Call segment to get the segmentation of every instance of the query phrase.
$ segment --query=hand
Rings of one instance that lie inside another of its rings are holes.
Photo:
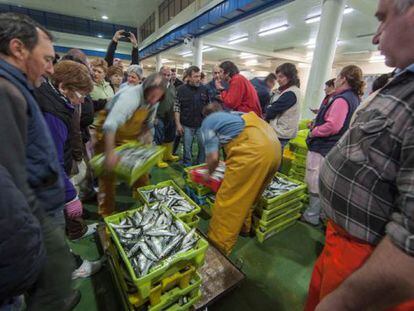
[[[179,136],[183,136],[184,134],[184,129],[181,124],[178,124],[177,127],[177,133]]]
[[[355,308],[351,305],[353,301],[347,301],[346,297],[344,296],[349,296],[344,293],[342,294],[343,291],[337,289],[335,291],[323,298],[316,308],[315,311],[329,311],[333,310],[338,311],[344,311],[357,310],[360,308]]]
[[[207,174],[202,175],[202,177],[203,181],[207,183],[210,182],[211,176],[208,172]]]
[[[222,91],[220,90],[224,90],[224,88],[221,83],[221,81],[217,80],[215,80],[215,83],[216,89]]]
[[[308,129],[313,129],[314,125],[313,126],[313,121],[312,121],[308,123],[307,126]]]
[[[124,30],[122,29],[117,31],[116,31],[112,39],[114,42],[118,42],[120,38],[121,39],[123,36],[123,34]]]
[[[117,154],[112,150],[112,151],[106,154],[105,159],[105,167],[108,172],[112,172],[115,167],[119,161],[120,160]]]
[[[132,44],[134,48],[138,48],[138,44],[137,40],[135,36],[131,31],[130,34],[130,38],[129,36],[130,41]]]

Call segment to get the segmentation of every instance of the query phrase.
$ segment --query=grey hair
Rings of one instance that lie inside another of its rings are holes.
[[[144,94],[144,98],[147,98],[148,93],[152,90],[155,89],[160,89],[164,91],[164,94],[167,87],[167,84],[163,76],[159,73],[154,73],[150,75],[144,80],[144,81],[142,85]]]
[[[138,65],[130,65],[127,70],[127,74],[134,73],[139,77],[142,78],[143,76],[143,71],[142,67],[141,67]]]
[[[394,4],[396,9],[398,13],[402,14],[406,12],[410,7],[414,5],[414,0],[394,0]]]

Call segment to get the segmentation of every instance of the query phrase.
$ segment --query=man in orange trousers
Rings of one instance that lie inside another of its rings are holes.
[[[376,16],[380,23],[373,40],[373,44],[378,44],[388,66],[397,68],[395,76],[371,101],[368,105],[359,110],[349,130],[326,157],[320,173],[320,191],[321,205],[329,219],[326,234],[325,247],[314,268],[305,310],[329,311],[356,310],[414,310],[414,44],[414,0],[379,0]]]

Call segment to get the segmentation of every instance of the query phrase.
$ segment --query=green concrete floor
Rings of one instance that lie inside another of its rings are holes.
[[[308,285],[314,263],[323,246],[323,235],[322,231],[300,222],[284,231],[275,235],[261,244],[254,238],[240,238],[230,258],[234,262],[242,265],[242,271],[246,274],[246,278],[240,286],[209,308],[209,310],[236,310],[240,311],[249,310],[287,310],[291,311],[302,310],[306,298]],[[75,311],[112,310],[123,310],[120,303],[108,269],[105,267],[92,278],[76,280],[74,287],[80,289],[83,296]],[[154,168],[150,175],[152,183],[173,179],[182,187],[184,183],[182,169],[178,164],[163,170]],[[98,259],[99,253],[93,237],[71,244],[74,251],[87,259]],[[118,192],[117,200],[118,206],[122,209],[134,206],[134,201],[130,196],[129,190],[121,186]],[[204,233],[208,230],[208,220],[202,219],[199,227]],[[85,205],[88,211],[96,212],[96,205]]]

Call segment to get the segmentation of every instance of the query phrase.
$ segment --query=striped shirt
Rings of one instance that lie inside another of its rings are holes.
[[[395,245],[414,257],[414,70],[411,66],[391,80],[373,99],[371,103],[359,112],[350,128],[326,157],[320,172],[320,194],[322,207],[328,216],[337,224],[344,228],[351,235],[376,246],[387,233]]]

